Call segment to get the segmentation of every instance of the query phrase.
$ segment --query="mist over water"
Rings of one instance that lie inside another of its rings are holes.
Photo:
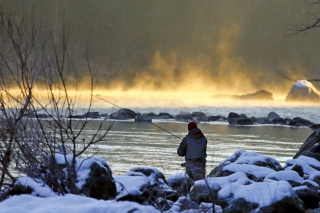
[[[99,69],[96,83],[97,89],[108,89],[174,92],[196,92],[208,94],[230,93],[235,94],[252,93],[258,90],[264,89],[276,95],[286,95],[293,83],[281,76],[276,70],[280,70],[291,78],[296,80],[300,79],[319,78],[319,68],[318,57],[320,50],[319,31],[313,30],[293,36],[287,36],[293,27],[289,24],[312,23],[312,17],[306,13],[317,11],[319,6],[307,6],[304,1],[298,0],[285,1],[273,0],[249,0],[244,2],[236,0],[224,1],[200,1],[187,0],[165,1],[157,0],[153,1],[143,0],[138,1],[122,0],[117,1],[107,0],[88,1],[84,0],[54,0],[50,1],[32,0],[23,2],[16,0],[2,0],[7,5],[11,5],[20,17],[23,6],[28,12],[33,6],[36,20],[41,21],[45,31],[52,31],[56,41],[61,42],[61,28],[64,22],[68,40],[69,54],[75,64],[83,86],[87,85],[86,73],[87,69],[83,56],[87,50],[94,69]],[[319,84],[314,85],[319,88]]]

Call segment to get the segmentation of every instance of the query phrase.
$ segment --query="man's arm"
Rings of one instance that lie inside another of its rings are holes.
[[[177,150],[177,154],[182,157],[186,155],[187,147],[187,137],[184,137],[179,146]]]

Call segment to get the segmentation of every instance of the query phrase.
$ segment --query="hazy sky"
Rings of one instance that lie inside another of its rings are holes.
[[[228,92],[245,93],[253,92],[262,89],[275,93],[279,91],[287,93],[293,83],[286,80],[274,70],[279,70],[295,79],[320,78],[320,66],[319,62],[320,48],[320,30],[313,30],[289,37],[292,28],[290,24],[311,23],[313,18],[306,13],[319,10],[320,6],[306,6],[304,1],[298,0],[223,0],[170,0],[57,0],[33,0],[25,1],[22,5],[20,0],[4,1],[18,10],[22,6],[29,8],[34,5],[37,19],[43,22],[46,30],[52,30],[58,43],[63,19],[67,30],[70,51],[82,75],[86,75],[86,67],[82,57],[87,49],[95,68],[100,68],[97,84],[104,88],[135,88],[165,90],[195,90],[216,93]]]

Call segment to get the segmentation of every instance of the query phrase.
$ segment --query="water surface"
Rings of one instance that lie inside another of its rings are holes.
[[[172,121],[154,121],[155,124],[177,136],[173,136],[152,124],[146,123],[137,123],[131,121],[115,121],[105,140],[96,145],[90,154],[96,153],[96,155],[105,158],[109,164],[112,170],[114,175],[122,175],[134,166],[150,166],[158,168],[167,177],[173,174],[185,170],[179,165],[185,161],[175,153],[181,140],[176,137],[183,138],[187,133],[187,123]],[[230,126],[225,123],[202,123],[198,125],[208,139],[207,154],[207,174],[218,164],[237,150],[241,149],[252,152],[255,152],[273,157],[283,165],[285,161],[292,158],[302,144],[313,131],[309,128],[293,128],[286,126]],[[85,132],[85,137],[91,137],[99,122],[103,122],[103,128],[107,129],[112,121],[93,121],[88,127]]]

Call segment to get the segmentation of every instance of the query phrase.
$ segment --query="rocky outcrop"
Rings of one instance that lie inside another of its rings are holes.
[[[320,92],[315,88],[311,82],[304,80],[299,80],[295,82],[286,98],[286,101],[291,102],[320,102]]]
[[[306,140],[299,149],[298,151],[293,158],[297,158],[302,155],[315,158],[315,159],[320,160],[320,130],[316,130],[318,131],[314,131]]]
[[[186,112],[181,112],[176,116],[176,120],[185,122],[189,122],[194,120],[194,119],[190,113]]]
[[[152,118],[148,116],[150,115],[146,114],[139,114],[135,117],[134,121],[137,122],[141,122],[152,123]]]
[[[220,94],[212,96],[212,98],[223,99],[227,99],[244,100],[248,100],[257,101],[255,100],[263,101],[261,100],[269,101],[273,101],[273,94],[265,90],[260,90],[254,93],[247,94],[241,95],[234,95]]]
[[[208,121],[208,119],[204,113],[202,112],[192,112],[191,114],[194,119],[195,117],[197,121]]]
[[[138,115],[133,111],[129,109],[123,108],[121,109],[118,110],[118,111],[111,114],[110,115],[110,119],[125,120],[129,119],[133,119]]]
[[[264,100],[269,101],[273,101],[273,94],[265,90],[260,90],[256,92],[251,94],[240,95],[238,98],[238,99],[243,100],[257,100],[261,101]]]

